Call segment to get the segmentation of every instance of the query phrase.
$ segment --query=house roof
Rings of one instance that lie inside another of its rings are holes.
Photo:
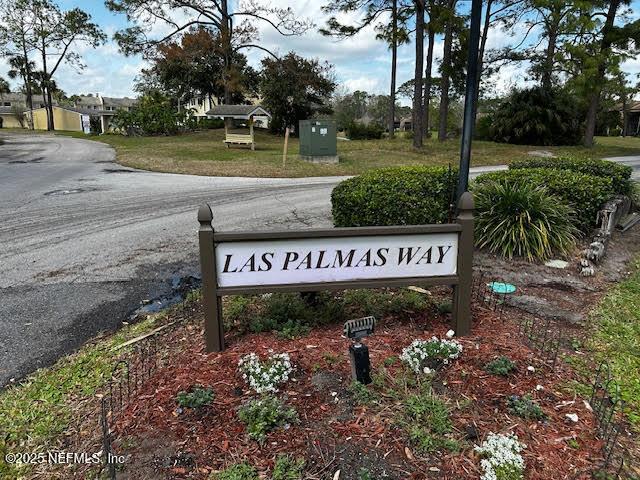
[[[27,103],[26,102],[26,97],[27,96],[22,93],[18,92],[13,92],[9,93],[0,93],[0,101],[15,102]]]
[[[102,97],[105,106],[125,107],[129,107],[133,106],[137,104],[137,101],[138,100],[126,97],[122,98]]]
[[[271,115],[264,109],[260,106],[254,105],[219,105],[206,112],[206,115],[231,118],[243,119],[247,119],[251,116],[266,116],[271,117]]]
[[[75,113],[93,116],[102,115],[113,115],[114,113],[113,111],[97,110],[84,108],[80,108],[64,105],[63,106],[59,105],[53,105],[54,108],[70,111]],[[34,108],[33,111],[39,110],[43,110],[45,108],[43,107],[39,108]]]
[[[13,114],[15,113],[13,109],[13,107],[8,107],[0,106],[0,114]]]

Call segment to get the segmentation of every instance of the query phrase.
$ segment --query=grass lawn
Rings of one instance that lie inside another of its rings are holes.
[[[604,359],[609,362],[613,376],[619,384],[621,397],[626,402],[628,409],[628,416],[635,429],[640,432],[640,255],[632,266],[632,275],[626,280],[615,287],[602,301],[594,313],[594,324],[593,331],[586,342],[585,349],[590,359],[600,363]]]
[[[455,139],[442,143],[430,138],[421,151],[414,150],[409,139],[402,138],[364,141],[338,141],[338,150],[341,160],[340,165],[316,165],[298,159],[299,143],[297,138],[291,138],[289,144],[289,154],[286,167],[282,165],[283,138],[260,131],[256,133],[257,151],[252,151],[245,147],[225,148],[222,142],[224,135],[223,130],[211,130],[170,137],[126,137],[118,135],[87,136],[77,132],[62,133],[81,138],[92,138],[111,145],[117,150],[118,162],[125,166],[155,171],[188,174],[222,176],[299,177],[359,174],[370,169],[390,166],[413,165],[457,165],[459,160],[460,140]],[[545,149],[555,153],[598,157],[640,154],[640,138],[598,137],[596,145],[592,150],[582,147],[546,147],[513,145],[482,141],[473,142],[473,166],[506,164],[514,159],[526,156],[528,151]]]

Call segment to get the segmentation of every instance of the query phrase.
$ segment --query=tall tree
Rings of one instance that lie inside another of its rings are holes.
[[[438,137],[439,142],[447,140],[447,123],[449,108],[449,93],[451,77],[452,63],[453,38],[454,32],[454,24],[458,19],[455,12],[457,0],[448,0],[446,10],[444,14],[446,17],[445,22],[444,35],[443,56],[440,69],[441,73],[439,120]]]
[[[316,59],[308,60],[291,52],[280,59],[275,59],[267,57],[262,60],[263,69],[261,73],[260,92],[263,99],[263,104],[272,115],[270,127],[273,132],[283,132],[288,127],[297,127],[298,121],[304,119],[309,118],[317,113],[331,113],[329,99],[336,86],[332,73],[332,66],[326,62],[322,63]]]
[[[124,54],[145,54],[150,48],[181,36],[188,28],[200,26],[212,29],[218,33],[224,62],[223,79],[225,104],[231,103],[232,99],[233,77],[235,53],[242,49],[256,48],[275,55],[259,43],[257,24],[268,25],[284,36],[298,35],[304,33],[314,25],[310,20],[297,18],[293,9],[267,6],[262,0],[249,0],[242,2],[232,2],[226,0],[106,0],[105,4],[113,12],[126,14],[128,19],[133,25],[117,32],[114,37]],[[168,34],[152,37],[153,32],[158,26],[168,28]],[[185,16],[178,13],[187,13],[185,20],[179,20]]]
[[[8,81],[1,77],[0,78],[0,94],[6,93],[10,93],[10,86],[8,82]]]
[[[350,13],[362,11],[363,15],[353,24],[343,24],[334,16],[330,17],[325,27],[320,29],[321,34],[333,36],[340,39],[350,38],[357,34],[370,25],[374,25],[377,32],[377,38],[386,42],[391,50],[391,73],[389,103],[389,113],[388,128],[390,137],[394,136],[396,100],[397,54],[398,46],[408,42],[407,20],[408,4],[400,0],[332,0],[322,9],[328,13]],[[384,13],[390,14],[390,22],[380,19]]]
[[[588,88],[588,108],[586,116],[584,146],[592,147],[595,133],[596,123],[601,94],[606,81],[607,70],[618,62],[631,51],[636,51],[640,45],[640,19],[620,25],[615,25],[616,17],[621,7],[630,5],[630,0],[613,0],[609,2],[602,2],[603,9],[595,12],[592,16],[600,16],[605,19],[597,34],[598,40],[590,45],[594,61],[591,68],[585,72]]]
[[[0,0],[0,18],[4,19],[0,27],[0,46],[0,55],[9,59],[10,68],[14,75],[22,77],[26,98],[28,110],[33,110],[32,92],[33,78],[32,79],[33,63],[29,61],[29,56],[33,48],[31,41],[34,25],[34,19],[29,0]],[[33,130],[33,121],[28,115],[28,127]]]
[[[63,11],[55,4],[47,0],[30,0],[30,4],[34,17],[34,23],[31,44],[38,55],[42,66],[42,75],[41,84],[46,98],[45,102],[48,114],[48,130],[55,129],[53,113],[53,78],[61,65],[67,64],[79,70],[85,69],[81,56],[75,49],[80,43],[95,48],[106,40],[106,36],[99,26],[91,21],[91,16],[79,8]]]
[[[224,99],[225,86],[224,67],[224,57],[219,34],[211,29],[201,26],[191,29],[177,41],[169,41],[156,46],[155,53],[147,55],[152,67],[143,70],[137,89],[143,91],[153,90],[159,88],[178,99],[188,100],[199,94],[222,103]],[[225,79],[230,82],[231,100],[235,103],[242,103],[246,95],[255,95],[256,91],[257,72],[247,64],[247,58],[240,52],[234,52],[230,75]]]
[[[415,60],[414,83],[413,108],[413,115],[412,119],[413,127],[413,144],[414,148],[420,148],[423,146],[424,126],[423,122],[424,118],[423,111],[424,106],[422,101],[423,93],[424,38],[425,16],[425,0],[414,0],[415,12]]]

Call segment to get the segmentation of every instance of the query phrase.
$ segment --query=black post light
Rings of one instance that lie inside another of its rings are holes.
[[[346,337],[352,340],[349,350],[352,370],[352,379],[366,385],[372,382],[370,374],[371,367],[370,364],[369,351],[367,346],[361,342],[362,339],[374,333],[376,320],[373,316],[360,318],[347,321],[344,326],[344,333]]]
[[[465,97],[463,126],[461,148],[459,172],[456,201],[459,202],[461,196],[468,188],[471,150],[472,139],[475,120],[474,111],[474,102],[477,97],[478,75],[478,54],[480,34],[480,28],[482,13],[482,0],[472,0],[470,32],[467,66],[466,91]]]

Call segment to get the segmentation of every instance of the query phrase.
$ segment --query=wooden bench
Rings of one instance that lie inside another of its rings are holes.
[[[252,151],[255,149],[255,145],[253,136],[249,134],[239,134],[227,133],[223,142],[228,149],[230,144],[250,145]]]

